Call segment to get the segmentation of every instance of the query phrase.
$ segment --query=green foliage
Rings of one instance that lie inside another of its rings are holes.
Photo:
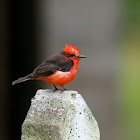
[[[124,0],[124,6],[125,12],[124,21],[124,45],[123,43],[124,50],[122,53],[123,57],[122,68],[122,73],[121,77],[122,83],[121,81],[122,87],[122,114],[123,117],[122,122],[123,128],[123,132],[125,139],[130,140],[140,140],[140,0]]]
[[[123,55],[122,80],[122,108],[123,116],[122,123],[123,121],[123,126],[125,137],[128,140],[132,140],[132,139],[136,140],[140,140],[140,98],[140,41],[138,38],[138,37],[140,34],[135,34],[131,32],[131,33],[129,36],[129,38],[126,38],[124,46],[125,46],[124,50]]]
[[[124,16],[125,14],[124,22],[125,20],[124,28],[126,32],[129,30],[139,30],[140,32],[140,0],[124,0],[124,9],[125,13]]]

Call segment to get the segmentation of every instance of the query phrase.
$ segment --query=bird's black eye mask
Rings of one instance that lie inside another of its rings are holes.
[[[76,56],[74,54],[70,54],[72,58],[73,57]]]
[[[60,53],[62,54],[66,57],[68,58],[71,57],[75,57],[75,55],[73,54],[68,54],[63,51],[63,52]]]

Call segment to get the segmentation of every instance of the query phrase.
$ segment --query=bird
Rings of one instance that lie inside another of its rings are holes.
[[[55,54],[46,59],[45,61],[33,70],[33,72],[12,82],[12,86],[13,85],[30,80],[42,80],[51,84],[53,84],[54,88],[55,88],[54,91],[59,89],[55,86],[61,86],[65,91],[64,85],[70,82],[74,79],[78,69],[78,65],[81,58],[86,58],[86,56],[80,54],[80,52],[76,46],[72,44],[65,44],[65,45],[62,51],[61,51],[57,54]]]

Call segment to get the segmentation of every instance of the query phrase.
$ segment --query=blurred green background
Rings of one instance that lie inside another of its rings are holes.
[[[68,89],[76,90],[83,96],[95,117],[98,122],[101,134],[101,140],[140,140],[140,0],[75,0],[67,1],[69,0],[34,0],[1,0],[0,7],[0,71],[1,75],[0,82],[0,137],[1,140],[19,140],[21,136],[21,126],[25,118],[27,112],[30,106],[30,100],[35,94],[36,90],[43,88],[54,88],[49,84],[47,84],[40,81],[30,81],[15,86],[11,86],[11,81],[30,73],[34,68],[51,55],[60,51],[66,43],[71,43],[77,46],[82,54],[86,55],[87,59],[81,61],[79,65],[79,70],[75,79],[69,84],[65,86]]]
[[[120,103],[122,117],[121,115],[122,127],[122,131],[124,134],[124,139],[130,140],[134,139],[135,140],[139,140],[140,138],[140,1],[138,0],[126,0],[124,1],[125,21],[123,27],[124,27],[122,39],[122,43],[121,47],[123,48],[121,54],[121,83],[120,81],[121,92],[120,96],[121,100],[121,105]]]

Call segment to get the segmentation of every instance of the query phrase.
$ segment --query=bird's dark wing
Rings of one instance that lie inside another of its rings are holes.
[[[60,54],[57,54],[52,56],[46,60],[34,70],[32,74],[32,78],[41,77],[52,75],[56,70],[59,70],[65,72],[69,71],[72,66],[74,65],[73,61],[69,59],[65,59],[64,54],[63,56],[60,52]]]

